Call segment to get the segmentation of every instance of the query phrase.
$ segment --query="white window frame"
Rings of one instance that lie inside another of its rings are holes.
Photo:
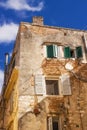
[[[54,58],[59,59],[63,59],[64,58],[64,54],[63,47],[62,45],[51,44],[53,45],[53,49],[55,50],[55,45],[56,47],[56,53],[54,54]],[[47,51],[46,46],[48,45],[43,45],[43,49],[44,57],[48,59],[50,58],[47,58]],[[60,47],[62,47],[61,50],[61,55],[60,52]]]
[[[61,117],[59,116],[60,117],[56,116],[50,116],[48,117],[47,118],[47,130],[53,130],[53,121],[54,119],[58,121],[58,129],[61,130],[62,130],[61,121]]]
[[[62,90],[61,83],[61,79],[60,79],[56,77],[45,77],[45,83],[46,95],[49,96],[62,96]],[[47,92],[46,80],[58,80],[58,86],[59,94],[57,95],[48,95]]]

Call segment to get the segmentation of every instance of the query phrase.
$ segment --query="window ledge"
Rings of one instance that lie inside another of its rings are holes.
[[[45,97],[50,97],[48,98],[52,97],[50,98],[56,98],[54,97],[59,98],[63,98],[65,96],[61,95],[45,95]]]

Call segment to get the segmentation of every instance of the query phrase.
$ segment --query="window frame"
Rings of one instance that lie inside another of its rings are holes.
[[[56,44],[49,44],[51,45],[46,45],[46,57],[49,58],[57,58],[58,56],[58,49],[56,48],[58,48]],[[49,52],[49,50],[50,48],[51,50],[51,52]],[[51,48],[51,47],[52,47],[53,48]]]
[[[46,91],[46,95],[49,96],[58,96],[62,95],[62,91],[61,93],[62,89],[60,83],[61,83],[60,79],[56,77],[45,77],[45,83],[46,89],[45,87]],[[47,93],[47,89],[46,80],[57,80],[58,82],[58,90],[59,94],[56,95],[52,94],[54,95],[48,94]]]
[[[64,58],[67,59],[73,59],[71,58],[76,59],[77,58],[78,59],[83,57],[83,55],[82,46],[76,46],[75,49],[73,49],[69,46],[65,46],[67,47],[64,47]],[[74,57],[72,57],[71,51],[75,52],[74,53]],[[80,51],[81,54],[79,54],[79,51]],[[68,51],[67,53],[66,55],[66,51]],[[79,50],[79,49],[80,49],[81,50]]]
[[[54,58],[59,59],[78,59],[83,57],[83,49],[81,45],[77,46],[73,48],[70,46],[66,46],[54,44],[47,44],[46,46],[45,44],[45,49],[46,53],[45,54],[46,58],[50,59]],[[60,52],[60,48],[61,46],[63,51],[61,53],[63,54],[60,54],[59,50]],[[48,50],[51,48],[52,49],[50,53],[50,50],[48,55]],[[51,47],[48,49],[47,51],[47,47]]]
[[[58,130],[62,130],[61,121],[61,117],[59,116],[60,117],[56,116],[53,116],[51,115],[47,117],[47,130],[54,130],[53,129],[53,123],[54,119],[56,121],[58,121]],[[50,118],[51,122],[49,120]],[[50,127],[49,128],[49,126],[50,126]],[[50,128],[51,126],[51,129]]]

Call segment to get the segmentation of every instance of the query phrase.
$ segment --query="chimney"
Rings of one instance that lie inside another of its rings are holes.
[[[33,25],[43,25],[43,17],[41,16],[34,16],[33,19]]]
[[[7,53],[5,53],[5,72],[7,72],[8,66],[8,62],[9,54]]]
[[[9,54],[7,53],[5,53],[5,64],[7,67],[8,63],[8,58]]]

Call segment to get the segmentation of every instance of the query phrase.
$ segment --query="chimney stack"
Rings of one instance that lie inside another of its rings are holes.
[[[9,65],[8,64],[8,58],[9,54],[7,53],[5,53],[5,66]]]
[[[33,25],[41,25],[42,27],[43,23],[43,17],[41,16],[34,16],[33,19]]]

